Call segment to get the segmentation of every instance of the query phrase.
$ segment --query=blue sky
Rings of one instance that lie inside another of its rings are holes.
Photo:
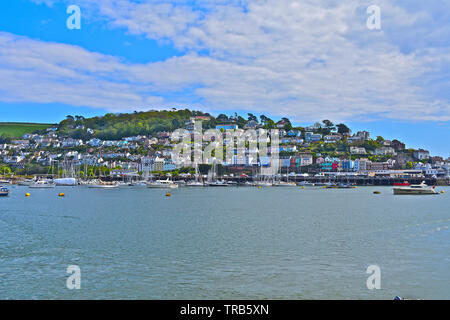
[[[58,122],[68,114],[90,116],[112,112],[187,107],[212,113],[264,114],[276,119],[286,115],[297,124],[308,124],[325,119],[346,123],[355,131],[365,129],[376,135],[404,140],[409,147],[430,149],[431,153],[450,157],[450,42],[450,4],[434,3],[413,0],[403,1],[265,0],[209,0],[140,1],[124,0],[16,0],[1,2],[0,10],[0,121]],[[66,7],[76,3],[81,9],[81,30],[68,30]],[[381,30],[370,30],[366,27],[367,7],[373,4],[380,6]]]

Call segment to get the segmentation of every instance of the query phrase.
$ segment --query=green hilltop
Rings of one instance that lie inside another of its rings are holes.
[[[12,138],[17,138],[21,137],[25,134],[30,133],[35,133],[33,132],[44,130],[52,126],[52,124],[32,123],[7,122],[0,122],[0,136]]]
[[[92,137],[85,129],[94,130],[94,136],[98,138],[106,140],[113,139],[119,139],[131,136],[152,134],[163,131],[171,131],[178,128],[184,127],[186,121],[195,116],[210,116],[209,114],[198,111],[193,111],[186,109],[184,110],[167,110],[157,111],[153,110],[144,112],[124,113],[117,114],[111,113],[100,116],[89,118],[85,118],[81,116],[67,116],[67,118],[59,123],[58,127],[58,131],[61,135],[79,139],[88,139]]]

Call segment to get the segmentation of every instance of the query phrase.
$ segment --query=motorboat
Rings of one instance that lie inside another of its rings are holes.
[[[401,183],[394,183],[394,185],[395,187],[400,186],[410,186],[411,184],[409,182],[405,181]]]
[[[0,187],[0,197],[5,197],[9,195],[9,189],[7,187],[1,186]]]
[[[403,186],[394,187],[393,190],[394,195],[430,195],[437,194],[439,193],[435,190],[435,186],[429,186],[425,184],[425,181],[421,182],[423,183],[417,185]]]
[[[172,181],[168,179],[166,180],[159,180],[148,182],[147,185],[148,188],[172,188],[170,189],[178,188],[178,184],[177,184]]]
[[[299,186],[315,186],[315,184],[311,182],[307,181],[302,181],[296,184]]]
[[[205,185],[202,182],[198,181],[191,181],[187,182],[184,186],[189,187],[202,187]]]
[[[30,179],[24,179],[26,180],[19,181],[18,184],[20,186],[29,186],[35,182],[34,180]]]
[[[88,188],[99,188],[106,189],[117,188],[120,186],[116,183],[110,183],[102,182],[102,181],[98,183],[92,183],[88,184]]]
[[[147,182],[145,181],[136,181],[138,182],[133,182],[129,184],[129,186],[136,187],[145,187],[147,186]]]
[[[279,181],[278,183],[273,184],[273,186],[282,187],[295,187],[298,185],[294,182]]]
[[[275,185],[272,182],[268,181],[255,181],[255,186],[262,187],[269,187]]]
[[[53,181],[49,180],[39,180],[35,182],[34,182],[29,185],[30,188],[55,188],[56,184]]]
[[[120,185],[116,182],[107,182],[100,180],[94,180],[87,183],[88,188],[101,188],[105,189],[118,188],[119,186]]]
[[[206,183],[207,186],[214,187],[227,187],[230,185],[225,181],[221,180],[217,180],[215,181],[211,181]]]

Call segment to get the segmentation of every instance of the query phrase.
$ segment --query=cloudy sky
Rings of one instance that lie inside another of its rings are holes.
[[[0,11],[0,121],[25,121],[50,122],[59,121],[69,113],[89,116],[111,112],[188,107],[214,113],[264,114],[276,118],[287,116],[295,123],[304,124],[325,119],[348,123],[354,129],[368,129],[375,135],[402,139],[411,147],[425,147],[435,154],[450,155],[450,1],[405,1],[261,0],[178,0],[168,1],[96,0],[17,0],[1,2]],[[81,30],[69,30],[66,25],[68,6],[74,4],[81,8]],[[381,11],[381,30],[369,30],[366,24],[369,5],[378,5]]]

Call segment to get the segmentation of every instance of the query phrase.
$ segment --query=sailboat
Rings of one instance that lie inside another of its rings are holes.
[[[28,185],[31,188],[55,188],[56,184],[54,183],[53,179],[42,179],[40,178],[33,182]],[[50,161],[50,168],[49,175],[50,173],[53,178],[53,164],[51,159]]]
[[[56,184],[52,181],[51,180],[43,179],[44,180],[39,180],[29,185],[30,188],[55,188]]]
[[[271,180],[266,173],[264,169],[263,171],[262,163],[260,163],[259,176],[259,180],[255,181],[254,184],[255,186],[262,187],[274,186],[273,179],[272,177],[272,181],[269,180]]]
[[[286,181],[282,181],[281,170],[281,164],[280,167],[280,181],[277,182],[279,183],[274,184],[274,186],[283,187],[295,187],[297,186],[295,182],[289,182],[289,177],[288,170],[289,172],[289,167],[287,167],[286,172]]]
[[[199,174],[198,165],[199,164],[195,163],[195,176],[194,174],[195,180],[187,182],[185,185],[185,186],[190,187],[203,187],[204,185],[204,183],[199,180]]]
[[[67,159],[64,155],[64,160],[62,164],[62,176],[53,180],[57,186],[76,186],[78,183],[76,178],[74,178],[75,175],[74,162],[75,161]]]
[[[119,184],[115,183],[111,183],[105,182],[101,180],[101,167],[100,163],[101,157],[101,148],[98,160],[99,168],[99,177],[98,181],[94,181],[88,184],[88,187],[91,188],[101,188],[106,189],[117,188]]]
[[[212,167],[212,171],[208,172],[208,181],[206,182],[206,186],[215,187],[226,187],[230,185],[225,181],[223,180],[217,180],[217,165],[215,161],[214,162]]]

